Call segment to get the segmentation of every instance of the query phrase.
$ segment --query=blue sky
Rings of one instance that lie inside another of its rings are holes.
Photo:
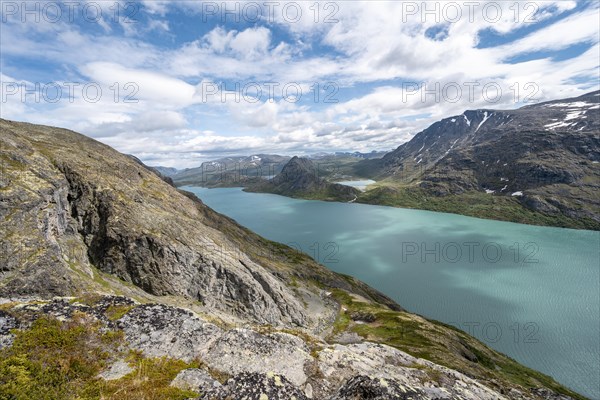
[[[554,1],[396,2],[377,1],[263,2],[140,1],[18,2],[2,0],[1,49],[2,117],[75,129],[154,165],[188,167],[225,155],[259,153],[302,154],[324,151],[364,151],[393,149],[436,120],[476,108],[514,108],[527,102],[574,96],[599,88],[600,10],[597,2]]]

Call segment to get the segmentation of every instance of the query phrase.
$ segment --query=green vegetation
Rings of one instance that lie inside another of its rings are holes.
[[[409,186],[386,182],[379,183],[373,188],[361,194],[355,202],[362,203],[452,213],[487,219],[501,220],[505,221],[544,226],[552,226],[581,229],[591,229],[596,230],[600,229],[597,222],[589,219],[572,219],[563,214],[549,215],[533,211],[521,205],[517,198],[508,196],[495,196],[480,192],[473,191],[455,195],[441,196],[428,195],[424,190],[414,186]]]
[[[106,316],[112,321],[116,321],[123,317],[126,313],[130,311],[130,310],[135,307],[131,305],[110,305],[105,312]]]
[[[138,399],[167,400],[183,400],[192,397],[197,397],[197,393],[178,389],[170,386],[171,382],[181,370],[189,368],[197,368],[200,363],[186,363],[180,360],[175,360],[163,357],[159,358],[144,358],[140,353],[134,352],[128,358],[129,364],[135,367],[133,372],[120,379],[111,381],[98,381],[97,385],[101,394],[101,398],[109,399],[140,400]]]
[[[335,336],[344,331],[353,332],[370,341],[389,345],[413,355],[453,369],[480,380],[492,387],[500,388],[518,385],[525,389],[541,387],[545,387],[577,399],[583,399],[583,397],[562,386],[550,377],[521,365],[510,358],[495,351],[458,329],[449,325],[426,319],[410,313],[392,311],[381,305],[361,299],[343,290],[335,289],[331,295],[341,304],[342,309],[335,322],[333,331],[328,340],[335,341]],[[438,375],[435,370],[424,368],[431,379],[435,380]],[[371,322],[361,321],[358,317],[367,315],[375,317]],[[358,320],[353,322],[353,317]]]
[[[168,385],[178,372],[186,368],[191,368],[197,365],[164,358],[148,359],[137,353],[122,354],[123,334],[119,331],[103,332],[98,324],[92,322],[82,313],[66,323],[47,317],[41,317],[34,322],[30,330],[15,331],[16,338],[12,346],[0,351],[0,400],[35,400],[102,399],[136,400],[185,399],[198,394],[192,392],[179,390]],[[126,357],[134,371],[119,380],[105,381],[97,376],[118,357]]]

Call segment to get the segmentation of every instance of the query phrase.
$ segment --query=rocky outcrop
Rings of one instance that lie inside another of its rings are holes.
[[[294,386],[283,376],[273,374],[249,373],[242,373],[231,379],[223,386],[206,392],[197,399],[200,400],[227,400],[237,398],[251,400],[308,400],[304,393]]]
[[[126,361],[122,360],[118,360],[109,366],[110,367],[104,371],[99,375],[100,378],[107,381],[120,379],[134,371],[134,370]]]
[[[210,346],[222,333],[221,329],[193,315],[192,312],[159,304],[149,304],[136,307],[117,321],[117,325],[125,334],[125,338],[131,347],[139,350],[149,357],[160,357],[165,356],[183,360],[189,362],[200,355],[205,354]]]
[[[332,400],[352,400],[356,399],[367,400],[386,400],[390,399],[415,400],[426,399],[428,398],[417,390],[409,387],[403,387],[393,380],[389,380],[372,378],[367,376],[359,375],[348,380],[340,389],[337,394]]]
[[[196,368],[191,368],[180,371],[170,385],[184,390],[189,390],[197,392],[206,392],[221,387],[221,385],[218,381],[211,377],[207,371]]]
[[[256,399],[319,399],[342,400],[368,399],[379,400],[414,399],[538,399],[542,398],[569,399],[542,387],[528,393],[518,386],[506,388],[505,393],[500,393],[478,381],[459,372],[413,356],[392,347],[366,341],[359,344],[329,344],[316,337],[275,331],[261,333],[259,328],[222,328],[207,322],[189,310],[157,304],[139,304],[122,297],[102,297],[85,304],[74,298],[59,298],[49,301],[14,302],[3,306],[5,311],[0,318],[0,337],[5,338],[8,327],[29,328],[37,318],[50,316],[66,322],[86,316],[89,326],[95,320],[106,330],[125,333],[121,346],[141,352],[144,357],[153,358],[167,357],[188,362],[193,360],[200,361],[200,367],[182,369],[171,382],[172,387],[195,391],[202,400]],[[98,376],[105,380],[119,380],[134,370],[123,358],[117,358]],[[115,319],[115,306],[124,314]],[[225,377],[224,384],[217,382]]]
[[[4,311],[0,310],[0,349],[12,345],[14,339],[14,335],[11,330],[18,328],[19,325],[17,320],[12,316]]]
[[[284,376],[297,386],[301,386],[305,384],[308,378],[305,371],[305,364],[311,361],[310,350],[304,341],[296,336],[281,332],[262,334],[249,329],[234,329],[225,333],[214,342],[203,357],[203,361],[208,365],[234,375],[244,372],[253,372],[266,373],[270,371],[275,371]]]

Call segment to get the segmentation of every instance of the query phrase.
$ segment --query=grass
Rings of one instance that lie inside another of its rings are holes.
[[[116,321],[123,317],[125,314],[135,307],[136,306],[130,305],[111,305],[106,309],[105,313],[108,319],[112,321]]]
[[[197,396],[194,392],[180,390],[169,386],[173,378],[183,369],[195,367],[199,364],[164,358],[145,358],[139,353],[124,354],[122,349],[123,335],[121,331],[102,331],[99,324],[91,322],[84,314],[76,314],[71,321],[64,322],[45,316],[36,320],[29,330],[15,330],[15,340],[11,347],[0,350],[0,400],[77,400],[90,399],[151,400],[184,399]],[[97,376],[116,359],[125,356],[135,371],[120,379],[112,381],[105,381]]]
[[[110,358],[111,351],[115,351],[119,340],[113,335],[107,335],[100,332],[97,325],[86,325],[85,321],[75,318],[72,322],[64,323],[54,319],[43,317],[35,321],[31,329],[24,331],[17,331],[13,346],[0,352],[0,399],[60,399],[93,398],[95,377],[107,364]]]
[[[158,400],[183,400],[191,397],[195,397],[199,394],[191,391],[182,390],[170,386],[170,384],[180,371],[189,368],[196,368],[200,365],[197,362],[189,363],[164,357],[158,358],[145,358],[138,352],[132,352],[128,358],[129,364],[135,367],[133,372],[120,379],[111,381],[98,381],[97,386],[102,398],[108,399],[131,400],[147,399]]]
[[[357,333],[366,340],[389,345],[416,357],[426,359],[440,365],[456,370],[498,389],[521,386],[526,391],[531,388],[544,387],[577,399],[583,399],[583,397],[562,386],[550,377],[522,365],[508,357],[497,352],[457,328],[401,311],[392,311],[378,304],[359,300],[344,290],[334,289],[331,294],[340,304],[342,308],[334,324],[334,329],[328,340],[333,342],[336,335],[345,331]],[[350,315],[356,312],[367,312],[373,314],[376,319],[372,322],[354,323]],[[433,370],[426,370],[427,374],[431,380],[439,379],[440,374]],[[462,354],[466,351],[474,354],[477,361],[471,361]]]

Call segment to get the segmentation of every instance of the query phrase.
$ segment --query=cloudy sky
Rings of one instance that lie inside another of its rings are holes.
[[[599,3],[592,1],[457,1],[436,2],[276,1],[240,2],[162,1],[14,1],[2,0],[1,48],[2,118],[46,124],[74,129],[152,164],[187,168],[224,155],[265,153],[298,154],[326,151],[365,151],[393,149],[438,119],[476,108],[513,108],[529,102],[572,96],[598,89],[600,50]]]

